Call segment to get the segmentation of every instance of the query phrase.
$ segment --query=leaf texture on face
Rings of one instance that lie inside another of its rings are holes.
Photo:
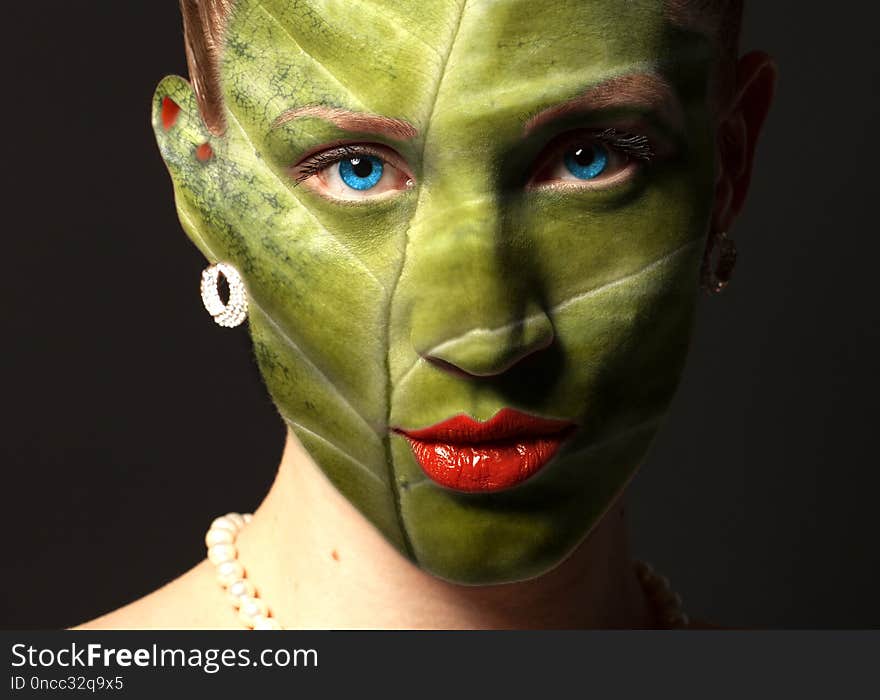
[[[621,73],[668,70],[663,62],[679,42],[688,56],[701,56],[701,42],[668,30],[660,0],[535,3],[528,0],[236,0],[220,62],[228,132],[211,141],[215,157],[200,163],[191,153],[209,137],[198,118],[187,83],[167,78],[156,95],[171,95],[183,109],[173,138],[156,127],[185,230],[209,259],[232,262],[243,275],[251,303],[250,328],[259,369],[282,417],[331,481],[402,552],[438,575],[465,582],[512,580],[547,569],[578,542],[619,492],[644,454],[677,384],[692,320],[693,290],[712,181],[711,147],[698,87],[683,109],[696,135],[680,160],[657,166],[653,175],[607,192],[567,194],[526,190],[518,177],[541,150],[522,139],[526,118]],[[578,420],[586,426],[567,456],[514,493],[464,497],[427,481],[407,443],[388,427],[420,428],[461,413],[486,421],[506,405],[537,415]],[[353,202],[332,201],[291,177],[291,167],[306,154],[342,139],[392,146],[412,169],[416,187],[389,197]],[[277,121],[289,109],[316,105],[406,120],[418,132],[411,140],[347,131],[315,115]],[[551,347],[526,371],[514,363],[528,343]],[[429,357],[461,367],[460,373],[443,372]]]
[[[240,0],[231,19],[223,64],[228,128],[214,161],[199,173],[189,162],[186,167],[200,176],[198,184],[178,190],[180,211],[195,209],[210,231],[202,235],[211,257],[235,261],[244,276],[252,304],[250,326],[259,367],[282,416],[337,487],[366,513],[396,545],[406,550],[406,537],[399,520],[388,433],[388,324],[391,296],[403,265],[409,220],[414,209],[373,214],[342,228],[333,206],[315,206],[284,170],[286,163],[272,153],[272,122],[285,110],[297,105],[320,104],[377,114],[394,114],[404,95],[421,98],[409,102],[422,112],[404,115],[420,128],[427,127],[464,4],[438,7],[419,13],[421,21],[406,26],[395,13],[414,14],[405,3],[345,2],[255,2]],[[302,122],[287,129],[296,144],[322,139],[321,125]],[[377,73],[388,84],[388,91],[375,90]],[[352,60],[356,51],[369,51],[369,61]]]

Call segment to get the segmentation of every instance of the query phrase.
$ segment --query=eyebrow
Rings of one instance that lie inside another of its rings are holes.
[[[273,122],[270,128],[274,129],[293,120],[305,118],[319,118],[330,122],[342,129],[350,131],[383,134],[396,139],[405,140],[413,138],[418,134],[417,129],[405,120],[353,111],[341,108],[328,107],[320,105],[307,105],[300,107],[292,108],[282,112]]]
[[[540,126],[552,120],[572,113],[592,111],[617,107],[627,107],[653,110],[673,127],[681,128],[684,121],[681,105],[673,89],[664,78],[654,73],[631,73],[610,78],[592,86],[575,98],[543,110],[529,118],[524,125],[522,134],[527,135]]]

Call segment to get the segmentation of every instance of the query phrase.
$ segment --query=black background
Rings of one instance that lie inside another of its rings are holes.
[[[2,581],[0,627],[57,627],[75,624],[146,594],[204,557],[202,535],[213,516],[255,508],[270,483],[283,446],[283,429],[258,376],[244,327],[230,331],[215,326],[201,305],[197,286],[204,261],[176,222],[169,180],[148,127],[151,92],[163,74],[186,72],[177,2],[7,3],[3,10],[3,209],[0,308],[2,327]],[[691,613],[731,626],[845,628],[880,627],[877,426],[877,264],[878,62],[874,20],[844,3],[752,2],[748,11],[742,49],[766,48],[782,69],[778,95],[762,141],[750,199],[733,233],[741,254],[733,284],[722,296],[703,301],[689,366],[666,425],[632,488],[629,511],[636,553],[669,576]]]

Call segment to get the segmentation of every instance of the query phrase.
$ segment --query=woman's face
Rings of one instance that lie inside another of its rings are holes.
[[[549,570],[578,544],[620,493],[646,453],[675,391],[689,342],[699,266],[711,210],[715,171],[714,136],[706,86],[714,58],[709,39],[671,23],[660,0],[485,1],[376,0],[365,2],[238,0],[227,29],[220,69],[228,127],[223,137],[208,137],[187,82],[168,77],[156,91],[154,124],[172,176],[182,225],[207,258],[236,265],[246,284],[255,357],[272,397],[287,424],[330,480],[404,555],[437,576],[464,583],[491,583],[529,578]],[[460,422],[407,436],[458,415],[485,422],[503,411],[483,434]],[[182,107],[172,126],[165,97]]]

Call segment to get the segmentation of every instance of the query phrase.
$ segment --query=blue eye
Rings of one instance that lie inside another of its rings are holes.
[[[381,178],[383,173],[383,161],[377,157],[368,155],[350,158],[339,161],[339,176],[346,185],[356,190],[366,190],[375,186]]]
[[[580,145],[565,152],[564,160],[565,165],[569,172],[577,178],[587,180],[596,178],[605,171],[608,165],[609,158],[607,149],[598,144]]]

